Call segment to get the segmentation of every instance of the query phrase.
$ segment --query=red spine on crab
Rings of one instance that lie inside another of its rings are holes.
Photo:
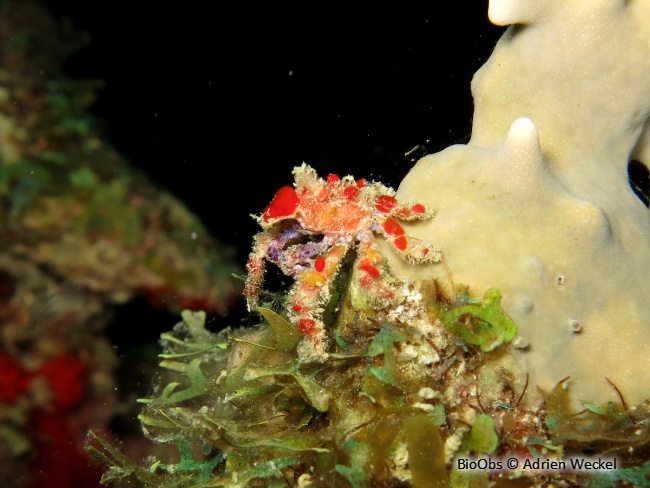
[[[394,246],[401,251],[405,251],[407,248],[408,244],[407,240],[405,236],[396,237],[393,241]]]
[[[419,203],[415,203],[409,207],[403,207],[397,206],[391,211],[391,215],[397,218],[405,220],[424,219],[428,218],[432,215],[427,215],[427,209],[424,205]]]
[[[326,263],[325,259],[324,258],[319,256],[315,261],[314,266],[314,267],[317,272],[321,272],[325,269]]]
[[[359,188],[355,186],[348,186],[342,192],[345,197],[349,200],[354,200],[359,192]]]
[[[295,212],[298,207],[300,200],[294,188],[290,186],[284,186],[277,191],[276,194],[270,204],[264,209],[263,216],[264,221],[267,222],[272,219],[277,219],[290,216]]]
[[[410,210],[411,210],[412,213],[417,214],[422,214],[426,213],[426,208],[423,204],[417,203],[412,206]]]
[[[386,233],[391,236],[399,236],[405,233],[404,229],[395,219],[388,217],[384,222],[382,227]]]
[[[367,248],[363,253],[360,258],[359,269],[365,272],[367,275],[373,279],[377,279],[381,276],[381,272],[379,270],[376,266],[381,260],[381,254],[377,249],[373,248]]]
[[[362,261],[359,266],[360,269],[365,272],[371,277],[375,279],[379,278],[381,274],[380,272],[374,265],[367,261]]]
[[[397,201],[394,197],[387,195],[382,195],[378,197],[375,203],[375,208],[379,211],[384,213],[388,213],[397,205]]]
[[[297,327],[299,332],[305,335],[309,335],[316,331],[316,323],[313,319],[307,318],[303,318],[298,321],[298,325]]]
[[[336,174],[333,173],[328,175],[327,180],[326,180],[328,184],[332,185],[339,182],[340,181],[340,177]]]

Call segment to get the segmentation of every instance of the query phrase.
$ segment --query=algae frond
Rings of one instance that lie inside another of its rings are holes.
[[[586,401],[583,413],[571,411],[570,392],[563,383],[545,395],[544,403],[533,408],[525,402],[527,383],[523,388],[519,370],[505,371],[498,359],[506,355],[517,328],[500,307],[498,290],[487,291],[483,300],[466,296],[453,305],[431,292],[428,286],[398,282],[384,269],[383,285],[393,292],[392,298],[372,296],[374,288],[362,287],[354,271],[327,307],[340,312],[328,314],[328,357],[321,361],[302,361],[297,350],[304,339],[281,311],[259,308],[260,324],[211,334],[204,327],[205,314],[184,312],[182,321],[171,331],[162,335],[162,367],[165,374],[156,393],[145,400],[140,418],[146,436],[158,443],[178,445],[180,459],[175,462],[151,457],[143,463],[130,460],[109,443],[94,437],[88,448],[111,466],[103,480],[121,486],[174,487],[230,487],[234,486],[311,487],[434,486],[464,487],[477,486],[541,486],[547,482],[565,486],[577,483],[603,486],[607,483],[640,484],[649,468],[629,453],[648,452],[648,405],[631,410],[623,402],[596,405]],[[457,468],[457,459],[507,456],[560,458],[587,450],[620,456],[622,465],[616,473],[524,473],[520,471],[462,471]]]

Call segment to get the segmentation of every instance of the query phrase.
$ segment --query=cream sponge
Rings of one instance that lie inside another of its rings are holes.
[[[402,182],[396,195],[400,200],[421,202],[436,211],[433,219],[409,225],[407,232],[442,249],[444,264],[413,265],[391,257],[391,264],[398,275],[410,279],[436,279],[450,294],[455,283],[468,285],[470,293],[480,297],[487,288],[497,287],[503,295],[502,306],[511,315],[529,346],[511,351],[529,371],[531,383],[547,390],[569,375],[571,391],[578,400],[597,402],[619,399],[611,380],[631,404],[650,398],[650,212],[629,186],[627,167],[632,158],[650,164],[648,121],[650,110],[650,3],[640,0],[501,1],[490,1],[489,18],[498,25],[510,24],[487,63],[476,73],[471,86],[476,105],[471,138],[467,145],[456,145],[420,160]]]

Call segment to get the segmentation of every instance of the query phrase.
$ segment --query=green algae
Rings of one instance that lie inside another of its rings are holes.
[[[440,433],[438,422],[429,415],[415,415],[404,420],[404,433],[408,447],[412,486],[416,488],[421,487],[436,487],[445,488],[449,486],[447,468],[443,454],[444,448]]]
[[[394,344],[406,339],[406,335],[398,329],[389,323],[383,323],[378,335],[369,345],[367,354],[371,357],[379,355],[383,355],[383,365],[370,367],[369,370],[376,378],[383,382],[393,385],[399,384],[396,375],[396,367],[394,349]]]
[[[650,461],[646,461],[642,465],[626,468],[601,472],[592,475],[585,485],[588,488],[609,488],[616,485],[620,482],[626,482],[637,488],[645,488],[650,487]]]
[[[291,351],[296,347],[302,338],[302,336],[291,323],[270,309],[261,307],[258,310],[264,318],[270,325],[273,331],[275,338],[277,347],[283,351]]]
[[[515,324],[508,314],[504,312],[500,305],[501,295],[499,289],[491,288],[486,291],[482,302],[474,303],[466,303],[441,311],[439,317],[448,329],[459,336],[468,344],[479,346],[483,352],[488,352],[505,343],[509,342],[515,337],[517,329]]]
[[[465,441],[464,448],[470,451],[474,451],[485,454],[490,454],[494,452],[498,445],[499,441],[498,436],[495,430],[493,418],[485,414],[480,414],[473,422],[469,435]]]
[[[156,459],[144,465],[110,453],[114,446],[101,448],[112,467],[104,479],[120,486],[174,487],[295,486],[299,479],[314,486],[367,487],[399,482],[400,486],[470,488],[491,486],[490,476],[485,472],[459,471],[452,462],[455,456],[483,455],[501,457],[522,447],[538,457],[550,452],[562,455],[584,442],[621,440],[635,424],[621,405],[591,405],[578,417],[570,408],[570,395],[561,386],[546,394],[545,408],[538,413],[545,420],[523,437],[512,439],[516,424],[531,416],[510,398],[495,399],[493,406],[478,414],[462,437],[458,451],[449,453],[445,443],[458,428],[457,419],[464,406],[435,393],[448,369],[412,369],[400,358],[407,345],[426,346],[419,328],[406,328],[384,320],[369,320],[359,316],[347,325],[356,330],[357,342],[348,340],[350,329],[338,324],[339,340],[332,340],[330,357],[319,363],[303,363],[297,360],[297,339],[287,318],[266,308],[260,314],[266,319],[257,326],[211,333],[204,328],[205,314],[184,312],[183,319],[171,332],[163,334],[162,366],[172,375],[155,396],[147,400],[140,418],[148,438],[163,444],[187,442],[177,470],[166,460]],[[490,353],[471,354],[449,341],[447,355],[463,354],[468,362],[462,367],[477,371]],[[646,472],[626,465],[614,480],[638,480]],[[210,456],[197,458],[188,455],[201,445],[212,446]],[[573,478],[600,488],[605,481],[584,475]],[[456,387],[460,396],[468,379],[460,377]],[[647,443],[647,429],[634,445]],[[183,375],[184,389],[173,375]],[[451,334],[445,327],[438,333]],[[644,418],[639,410],[637,420]]]
[[[367,486],[367,476],[363,466],[368,462],[369,454],[369,445],[358,442],[352,439],[348,439],[341,445],[341,450],[349,455],[349,465],[337,464],[335,467],[336,472],[342,475],[350,484],[354,488],[362,488]]]
[[[195,459],[190,445],[185,439],[179,438],[176,442],[180,455],[180,462],[172,464],[164,464],[158,461],[153,464],[148,470],[153,473],[159,469],[172,473],[185,471],[198,473],[197,481],[199,483],[206,483],[215,467],[224,460],[223,453],[219,452],[211,458],[205,459],[200,461]]]
[[[205,314],[184,312],[182,321],[171,331],[162,335],[164,350],[161,365],[167,374],[161,378],[156,394],[147,399],[140,417],[146,436],[160,444],[176,444],[184,438],[195,452],[199,445],[211,445],[210,457],[181,457],[187,470],[168,471],[174,463],[159,457],[144,464],[111,456],[112,466],[106,479],[120,486],[174,487],[297,486],[360,488],[379,486],[482,488],[493,486],[541,486],[542,478],[531,476],[521,478],[457,469],[454,460],[460,457],[489,456],[500,458],[524,451],[536,457],[568,455],[590,445],[622,452],[628,448],[650,445],[646,410],[636,410],[633,416],[621,402],[599,405],[584,401],[585,410],[577,415],[571,408],[571,396],[562,383],[544,396],[545,402],[535,413],[524,409],[520,402],[526,390],[513,397],[513,391],[503,386],[508,375],[490,365],[490,358],[506,347],[511,331],[499,307],[499,294],[490,292],[483,301],[466,297],[452,316],[460,322],[469,310],[491,327],[496,323],[504,340],[499,350],[491,353],[493,334],[475,349],[457,346],[453,331],[442,325],[427,330],[428,324],[405,326],[374,309],[356,310],[345,323],[340,315],[331,333],[329,357],[317,362],[302,362],[297,353],[303,339],[283,314],[264,308],[259,311],[263,321],[257,325],[213,333],[205,329]],[[603,477],[557,473],[548,478],[605,487]],[[645,468],[626,463],[611,482],[642,479]],[[422,367],[414,367],[413,358],[436,353],[441,359]],[[471,392],[480,388],[480,398],[473,403]],[[197,466],[211,469],[207,481],[203,472]],[[438,304],[438,310],[449,311],[448,305]]]

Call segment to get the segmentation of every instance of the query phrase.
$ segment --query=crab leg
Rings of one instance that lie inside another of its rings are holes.
[[[398,254],[405,260],[412,263],[440,262],[442,258],[442,254],[440,250],[415,238],[406,236],[404,228],[392,217],[387,217],[381,225],[378,230],[387,240]]]
[[[265,262],[269,247],[273,240],[270,235],[263,233],[258,233],[254,239],[253,251],[250,254],[246,266],[247,274],[247,278],[245,283],[244,292],[247,302],[247,308],[249,312],[257,308],[258,306],[260,292],[263,281],[265,269]]]
[[[306,335],[313,335],[324,329],[324,325],[321,318],[323,307],[329,299],[330,284],[337,274],[338,269],[349,248],[349,244],[337,244],[324,256],[315,258],[313,268],[308,269],[299,274],[290,294],[291,305],[290,310],[293,322],[297,324],[298,331]]]

